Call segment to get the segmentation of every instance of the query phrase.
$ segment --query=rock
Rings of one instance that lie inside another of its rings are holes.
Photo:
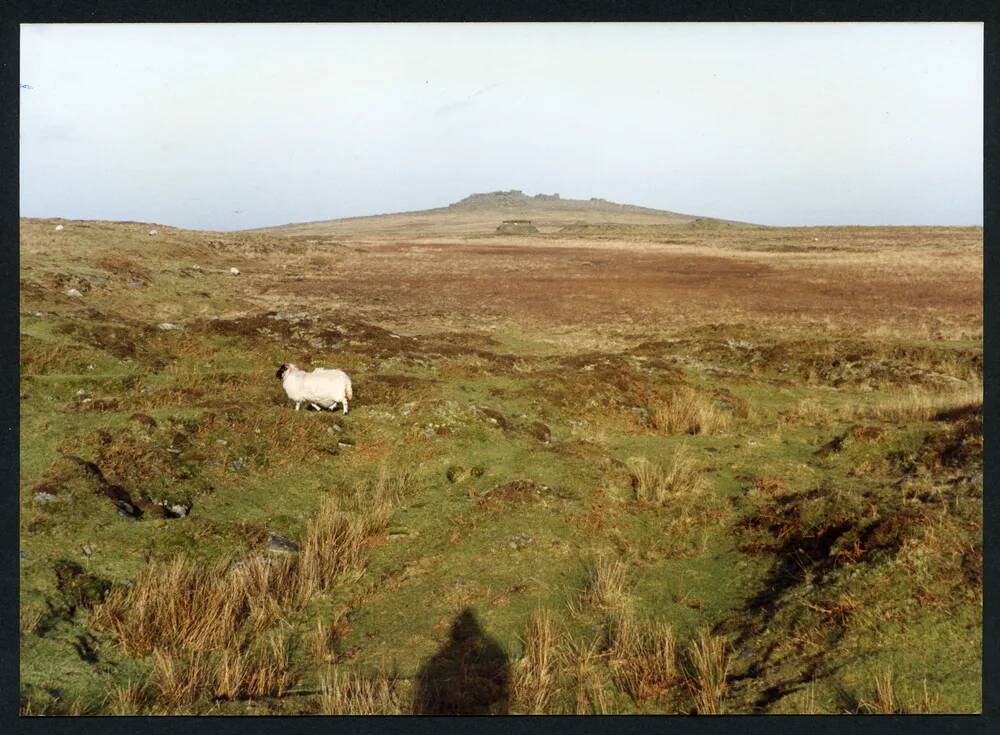
[[[86,396],[87,394],[86,390],[81,388],[76,393],[77,396]]]
[[[551,431],[547,425],[539,421],[535,421],[529,425],[528,432],[535,438],[544,443],[550,443],[551,439]]]
[[[57,496],[50,492],[43,490],[34,492],[34,501],[43,504],[52,502],[57,500]]]
[[[184,331],[184,326],[176,324],[166,322],[158,324],[158,329],[162,331]]]
[[[163,515],[168,518],[181,518],[185,517],[190,513],[191,507],[189,504],[181,503],[176,503],[166,500],[161,500],[156,503],[163,509]]]
[[[244,457],[240,457],[232,461],[231,468],[235,471],[239,472],[245,467],[246,461]]]
[[[299,545],[287,538],[273,532],[269,532],[268,541],[268,550],[273,552],[282,553],[296,553],[300,551]]]
[[[240,275],[240,270],[234,267],[230,267],[229,271],[231,275],[236,276]]]
[[[227,446],[228,444],[228,440],[224,439],[218,439],[217,438],[216,443],[222,446]]]
[[[137,289],[142,288],[146,284],[141,280],[130,280],[127,282],[127,286],[132,289]]]
[[[512,538],[508,543],[508,547],[513,550],[520,550],[533,542],[533,537],[523,533]]]
[[[72,288],[65,291],[64,294],[69,297],[82,297],[82,293],[76,288]]]
[[[354,441],[349,439],[342,439],[337,441],[338,446],[344,448],[353,448],[355,445]]]
[[[331,434],[340,433],[344,430],[342,426],[339,422],[331,424],[327,429],[327,432]]]
[[[190,266],[190,269],[195,270],[201,270],[201,266],[196,264],[194,264]]]

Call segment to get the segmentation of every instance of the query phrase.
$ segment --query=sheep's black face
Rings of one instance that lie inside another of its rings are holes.
[[[276,377],[280,380],[282,380],[284,375],[288,369],[288,364],[282,364],[276,372]]]

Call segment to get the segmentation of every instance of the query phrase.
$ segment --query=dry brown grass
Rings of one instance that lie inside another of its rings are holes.
[[[731,416],[720,409],[713,398],[704,394],[689,386],[683,386],[673,391],[669,399],[652,407],[651,420],[655,429],[666,434],[712,434],[724,432],[731,424]]]
[[[793,425],[801,425],[820,426],[828,424],[834,417],[834,413],[815,397],[808,397],[798,401],[792,408],[779,416],[783,423]]]
[[[339,619],[332,625],[319,618],[311,631],[309,638],[310,652],[314,660],[319,663],[329,663],[335,658],[335,645],[338,638],[338,627]]]
[[[94,612],[93,620],[96,625],[110,629],[129,655],[146,655],[159,648],[184,649],[192,651],[207,651],[240,646],[248,630],[259,631],[273,623],[282,607],[298,598],[294,559],[273,560],[265,557],[255,557],[231,568],[224,561],[204,566],[184,556],[165,562],[155,562],[142,571],[132,588],[115,588]]]
[[[20,636],[30,635],[36,632],[44,616],[45,611],[39,607],[28,605],[21,605],[19,609],[19,630]]]
[[[628,463],[632,478],[632,486],[637,500],[658,505],[663,505],[670,501],[681,501],[699,495],[706,488],[697,464],[690,450],[685,444],[676,449],[666,467],[655,464],[644,458],[632,458]]]
[[[269,631],[288,612],[300,609],[314,594],[329,590],[339,582],[355,580],[363,573],[369,542],[386,528],[393,501],[405,487],[406,479],[383,470],[375,482],[357,488],[348,501],[352,511],[341,510],[341,501],[331,495],[308,525],[300,555],[275,558],[258,554],[236,564],[221,563],[204,565],[185,557],[150,564],[131,587],[114,589],[92,615],[94,624],[111,630],[129,655],[152,655],[156,705],[173,712],[190,706],[207,694],[224,699],[280,697],[292,683],[286,638]],[[313,650],[321,661],[330,659],[331,630],[320,622],[313,640]],[[137,692],[126,689],[111,694],[125,711]],[[349,684],[354,698],[368,696],[368,683]]]
[[[142,714],[146,710],[149,699],[148,687],[144,683],[130,680],[124,685],[115,686],[106,697],[105,702],[111,715],[119,716],[130,716]]]
[[[674,635],[671,626],[638,618],[630,605],[614,608],[610,613],[608,623],[609,644],[607,649],[608,661],[615,683],[635,701],[663,696],[679,679]]]
[[[725,639],[713,635],[707,630],[702,630],[689,647],[689,658],[692,670],[688,674],[688,685],[694,697],[698,714],[722,714],[722,699],[726,689],[729,660]]]
[[[408,480],[405,475],[397,475],[390,472],[383,466],[376,480],[365,487],[357,487],[350,500],[354,512],[343,512],[332,495],[309,524],[302,547],[300,573],[302,588],[309,593],[329,590],[335,583],[348,579],[358,579],[362,573],[370,539],[384,531],[392,511],[393,505],[404,491]]]
[[[944,388],[936,390],[912,386],[908,389],[888,394],[864,412],[866,416],[896,423],[902,423],[930,420],[939,414],[968,407],[983,406],[983,383],[974,383],[970,385],[951,389]]]
[[[569,640],[565,648],[565,653],[574,688],[574,714],[610,714],[610,705],[607,699],[605,683],[601,680],[599,664],[601,660],[597,642],[581,643]]]
[[[331,495],[308,525],[300,556],[275,558],[258,555],[233,565],[222,562],[204,565],[185,557],[154,563],[141,572],[133,587],[114,589],[94,613],[95,624],[112,630],[128,653],[145,655],[157,648],[181,648],[193,651],[239,649],[246,635],[264,632],[287,610],[297,609],[315,593],[331,589],[337,582],[357,578],[363,573],[369,541],[385,529],[395,495],[405,482],[384,471],[368,489],[358,488],[352,500],[354,512],[343,512],[336,497]]]
[[[518,663],[514,673],[513,690],[513,703],[517,711],[529,714],[546,714],[557,692],[556,662],[558,657],[556,629],[551,611],[544,609],[534,611],[524,641],[525,653]]]
[[[185,655],[176,655],[157,647],[152,654],[153,664],[152,681],[155,688],[157,704],[171,711],[176,711],[188,708],[197,700],[213,690],[215,680],[213,668],[207,653],[195,652]]]
[[[583,597],[584,601],[602,610],[610,610],[628,604],[629,600],[628,592],[627,569],[624,563],[608,556],[601,556],[594,561],[587,571],[587,579]]]
[[[216,696],[227,699],[281,697],[294,680],[289,668],[288,642],[282,635],[272,634],[265,644],[243,651],[228,649],[222,652],[215,669],[214,691]]]
[[[321,678],[320,713],[327,715],[395,715],[404,713],[401,699],[397,692],[394,678],[381,671],[371,676],[366,676],[355,673],[334,670]]]
[[[939,697],[929,692],[925,678],[919,695],[913,697],[912,692],[902,691],[897,687],[894,673],[891,668],[885,668],[874,674],[872,686],[872,695],[870,699],[862,699],[859,703],[859,711],[863,713],[888,715],[911,714],[928,714],[937,711],[939,704]]]

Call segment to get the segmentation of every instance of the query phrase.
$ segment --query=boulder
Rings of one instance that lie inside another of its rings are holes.
[[[299,545],[287,538],[273,532],[269,532],[268,541],[268,551],[279,553],[296,553],[300,551]]]

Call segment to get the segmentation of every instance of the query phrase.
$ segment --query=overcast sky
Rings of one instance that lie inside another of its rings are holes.
[[[595,197],[688,213],[770,224],[982,224],[983,47],[982,24],[809,24],[25,25],[21,26],[21,215],[146,221],[192,228],[233,229],[443,206],[473,192],[513,188],[577,198]]]

